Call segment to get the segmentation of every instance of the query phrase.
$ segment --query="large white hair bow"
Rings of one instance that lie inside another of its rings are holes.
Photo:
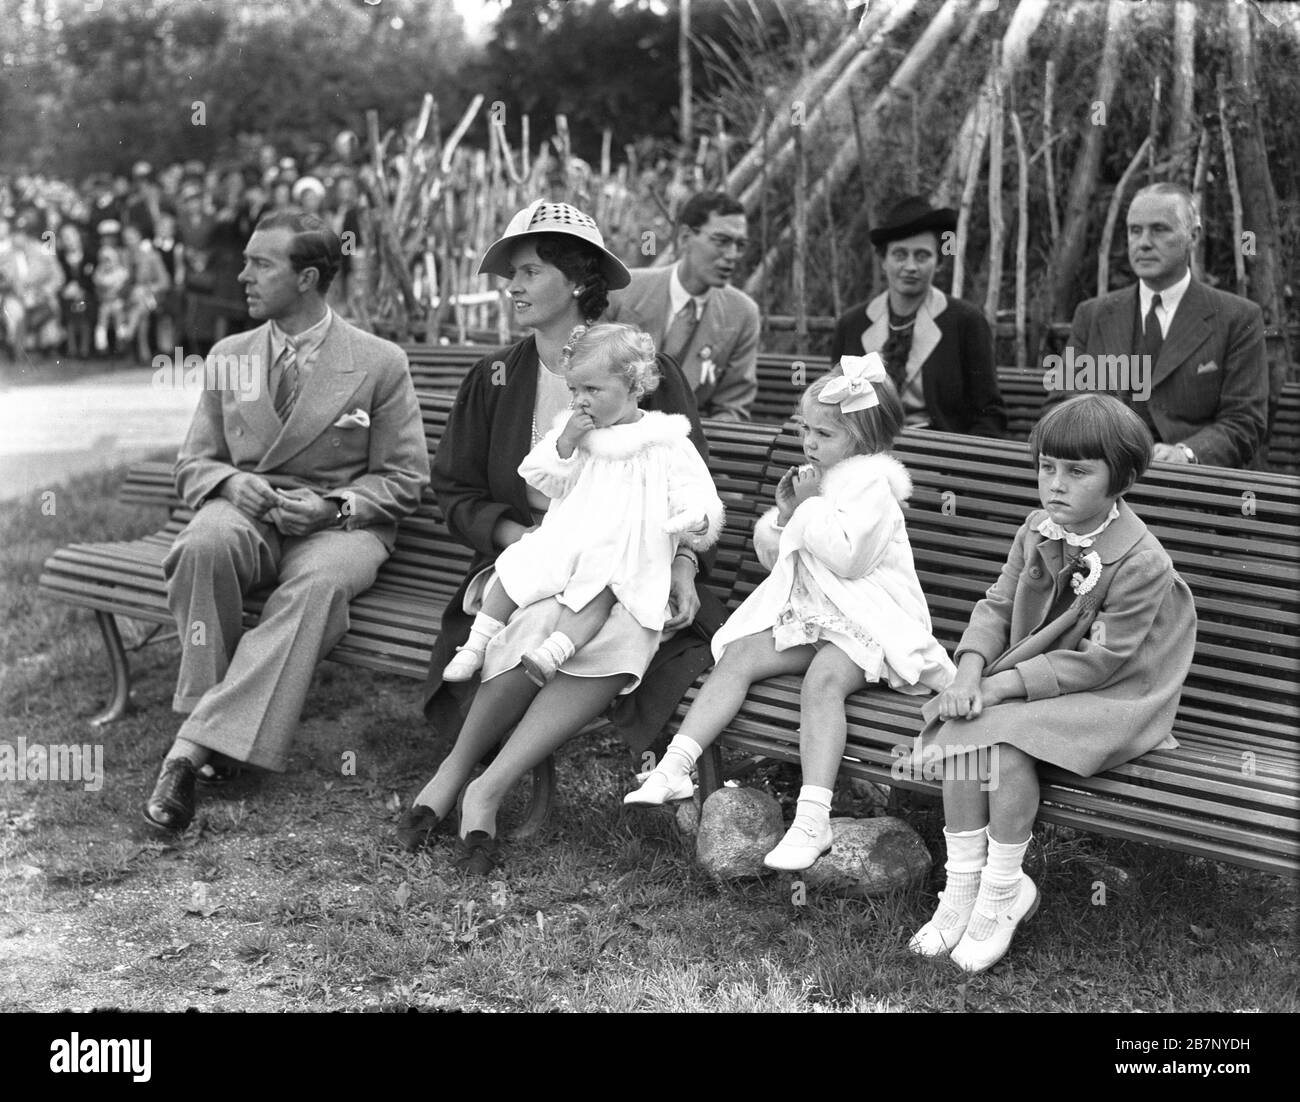
[[[880,403],[873,384],[887,381],[888,377],[883,360],[877,351],[862,356],[843,356],[839,362],[844,376],[832,379],[818,394],[818,401],[828,404],[838,404],[842,412],[849,413],[872,408]]]

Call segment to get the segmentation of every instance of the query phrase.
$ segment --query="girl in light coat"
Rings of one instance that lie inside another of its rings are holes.
[[[786,471],[775,490],[777,504],[756,525],[754,539],[760,562],[772,572],[715,634],[712,645],[717,664],[657,768],[624,801],[630,804],[658,804],[690,794],[689,772],[702,753],[735,717],[752,683],[784,673],[802,673],[800,746],[803,780],[794,821],[781,843],[764,858],[768,867],[793,871],[809,867],[831,847],[830,808],[832,789],[846,741],[845,700],[851,693],[881,681],[910,695],[942,690],[955,669],[933,634],[927,604],[916,574],[901,507],[912,491],[904,466],[886,452],[904,421],[901,406],[877,353],[863,357],[844,357],[840,368],[814,383],[801,397],[799,419],[808,464]]]

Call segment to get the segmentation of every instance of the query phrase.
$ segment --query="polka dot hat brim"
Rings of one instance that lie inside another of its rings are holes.
[[[625,288],[631,281],[630,272],[620,259],[605,248],[602,234],[592,217],[568,204],[539,199],[511,217],[503,235],[488,248],[479,265],[478,273],[510,277],[509,255],[521,239],[540,234],[557,234],[576,238],[593,247],[599,255],[601,271],[611,290]]]

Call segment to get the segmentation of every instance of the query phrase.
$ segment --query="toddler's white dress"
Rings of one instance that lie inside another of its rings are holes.
[[[671,562],[680,542],[701,551],[717,541],[725,512],[706,466],[690,439],[690,422],[683,415],[644,410],[636,422],[590,430],[567,460],[559,455],[556,442],[570,414],[565,410],[519,466],[521,477],[552,500],[539,527],[502,551],[495,562],[496,575],[512,600],[521,607],[554,596],[566,607],[578,612],[607,587],[640,625],[659,632],[668,617]],[[689,528],[707,518],[707,529],[697,533]]]

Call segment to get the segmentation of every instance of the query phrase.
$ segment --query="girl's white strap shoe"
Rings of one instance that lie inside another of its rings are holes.
[[[638,774],[637,779],[642,782],[637,790],[627,793],[624,798],[625,805],[649,806],[658,806],[666,802],[691,798],[694,794],[694,786],[689,776],[683,776],[675,780],[671,779],[661,770],[656,769],[647,773]]]
[[[462,682],[470,680],[482,667],[484,659],[484,652],[471,649],[467,647],[460,647],[453,658],[443,670],[443,680],[450,682]]]
[[[800,871],[811,867],[817,860],[831,849],[833,837],[829,824],[820,829],[808,826],[796,819],[779,844],[763,858],[765,867],[782,871]]]
[[[908,944],[909,951],[925,957],[940,957],[948,955],[961,940],[969,923],[975,904],[975,899],[963,907],[955,907],[945,902],[944,893],[939,894],[939,904],[935,916],[913,935]]]
[[[1028,876],[1023,874],[1018,896],[1009,910],[991,917],[996,925],[993,933],[985,939],[976,941],[966,934],[951,952],[951,960],[966,972],[977,973],[988,969],[1005,955],[1020,924],[1032,917],[1038,908],[1040,896],[1035,884]]]

